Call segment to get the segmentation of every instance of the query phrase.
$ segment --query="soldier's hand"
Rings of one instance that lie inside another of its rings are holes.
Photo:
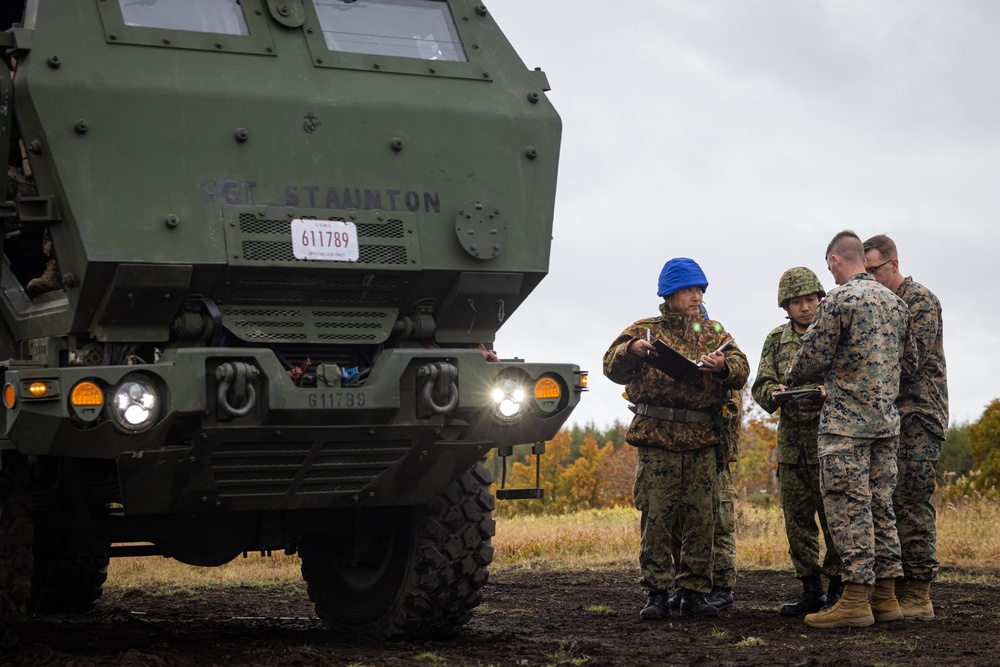
[[[817,388],[819,388],[821,393],[819,395],[811,397],[810,401],[816,405],[822,405],[825,401],[826,397],[826,393],[825,386],[821,385]]]
[[[700,361],[702,365],[700,370],[704,372],[709,372],[718,374],[729,373],[725,361],[725,355],[721,352],[716,352],[701,356]]]
[[[635,357],[650,356],[658,356],[654,346],[648,341],[641,339],[636,339],[630,343],[627,349],[628,354]]]

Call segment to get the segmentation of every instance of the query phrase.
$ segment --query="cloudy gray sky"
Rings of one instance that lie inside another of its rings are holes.
[[[882,232],[899,245],[901,272],[928,286],[943,302],[952,424],[978,420],[989,401],[1000,397],[1000,316],[996,305],[1000,271],[1000,2],[989,0],[623,0],[494,0],[488,7],[528,66],[546,71],[564,126],[550,275],[498,333],[497,352],[534,361],[569,361],[590,371],[590,388],[571,421],[602,426],[630,417],[618,386],[603,378],[600,358],[626,324],[657,313],[656,279],[665,260],[678,255],[696,259],[709,277],[706,307],[731,332],[756,369],[764,336],[785,319],[776,299],[777,279],[790,266],[812,267],[829,291],[835,285],[822,256],[834,233],[851,228],[863,239]]]

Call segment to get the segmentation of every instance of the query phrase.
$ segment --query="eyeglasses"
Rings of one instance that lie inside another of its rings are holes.
[[[866,269],[869,274],[873,274],[879,269],[893,261],[894,260],[890,259],[883,263],[873,267],[869,267]]]

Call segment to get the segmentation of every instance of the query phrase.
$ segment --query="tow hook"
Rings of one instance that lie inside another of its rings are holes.
[[[256,367],[244,362],[224,362],[217,367],[215,375],[218,382],[217,401],[222,411],[234,418],[247,415],[254,406],[256,401],[256,394],[252,383],[258,376],[259,371]]]
[[[458,392],[457,385],[458,369],[453,365],[446,362],[437,362],[419,367],[417,374],[418,380],[424,381],[420,394],[423,407],[435,414],[444,414],[452,411],[458,406]]]

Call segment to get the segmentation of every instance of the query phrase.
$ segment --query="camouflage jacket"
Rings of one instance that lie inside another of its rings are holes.
[[[777,463],[798,464],[804,453],[804,462],[818,464],[817,443],[821,405],[807,399],[785,403],[780,407],[780,416],[777,433]],[[772,393],[785,383],[785,374],[801,344],[801,335],[796,332],[793,323],[789,322],[772,330],[765,340],[763,347],[756,377],[752,389],[752,397],[767,412],[772,415],[780,406],[772,400]],[[815,386],[821,382],[803,384],[807,387]]]
[[[905,302],[866,273],[857,273],[841,286],[832,290],[820,304],[808,330],[801,338],[801,345],[786,374],[786,384],[795,385],[817,381],[825,375],[826,400],[821,411],[819,433],[865,438],[874,438],[898,435],[900,426],[895,402],[898,395],[901,374],[912,374],[916,366],[916,350],[910,331],[910,314]]]
[[[639,320],[623,331],[612,343],[603,358],[603,372],[612,382],[625,385],[628,401],[669,408],[681,408],[718,413],[731,398],[732,390],[740,390],[745,384],[750,371],[747,358],[734,341],[724,352],[729,373],[723,380],[711,373],[699,372],[682,380],[675,380],[626,351],[630,343],[648,335],[654,340],[662,340],[689,358],[695,359],[714,350],[731,338],[719,322],[670,312],[661,304],[661,317]],[[626,435],[626,441],[635,446],[661,447],[673,451],[693,450],[717,444],[719,440],[710,422],[678,422],[637,415],[633,418]]]
[[[924,286],[913,281],[911,277],[906,277],[896,293],[908,305],[911,316],[911,329],[919,357],[915,374],[901,379],[900,390],[896,405],[902,419],[913,413],[933,433],[943,439],[946,435],[949,416],[946,364],[943,346],[943,327],[941,306],[937,297]]]

